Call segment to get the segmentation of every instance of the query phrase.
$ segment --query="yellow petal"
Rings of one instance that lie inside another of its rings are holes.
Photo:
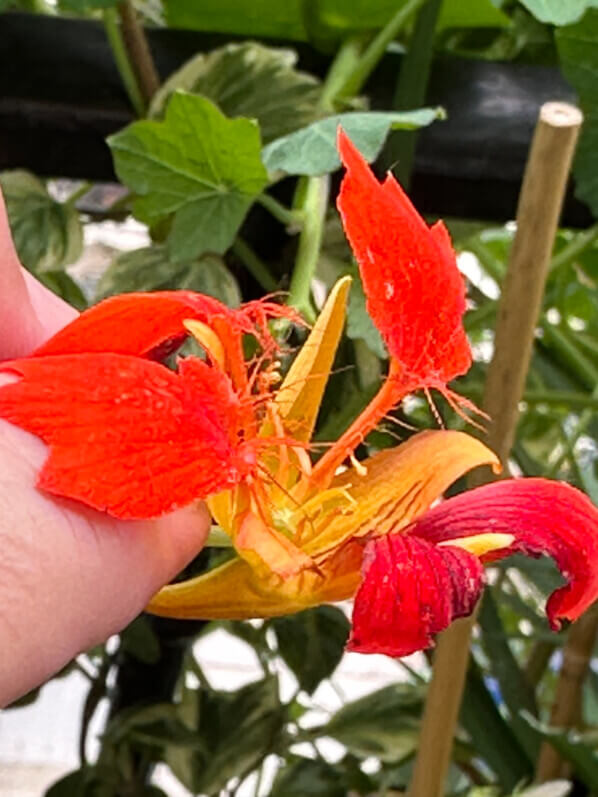
[[[355,594],[360,578],[362,547],[351,543],[338,551],[324,566],[319,574],[307,571],[285,581],[272,577],[267,580],[260,579],[249,565],[241,559],[236,559],[193,579],[165,587],[154,596],[146,611],[162,616],[187,619],[244,619],[273,617],[294,613],[317,605],[346,599]]]
[[[312,559],[299,548],[292,543],[290,539],[267,524],[257,515],[248,510],[235,525],[233,541],[235,547],[241,556],[256,571],[256,575],[266,579],[273,573],[282,578],[288,578],[310,568],[314,569],[315,565]]]
[[[485,464],[500,468],[498,457],[477,439],[460,431],[425,431],[412,437],[398,448],[382,451],[361,463],[359,470],[352,468],[334,478],[331,488],[345,490],[349,500],[331,516],[329,512],[313,515],[305,526],[302,548],[318,561],[350,536],[360,537],[370,533],[381,534],[399,530],[423,513],[455,480],[474,467]]]
[[[324,391],[332,366],[344,324],[348,292],[351,284],[351,277],[344,277],[334,285],[310,334],[293,363],[276,395],[275,402],[286,429],[295,438],[304,442],[310,441]]]

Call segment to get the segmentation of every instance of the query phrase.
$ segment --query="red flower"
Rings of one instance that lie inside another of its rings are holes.
[[[402,656],[431,645],[433,635],[447,627],[453,619],[469,615],[477,603],[484,581],[483,563],[518,552],[532,556],[549,555],[554,559],[568,583],[550,595],[546,610],[552,629],[559,630],[562,620],[576,620],[598,598],[598,511],[586,495],[568,485],[543,479],[503,480],[463,493],[442,503],[421,516],[401,533],[373,539],[366,547],[362,582],[356,596],[350,650]],[[505,535],[505,547],[484,553],[484,539]],[[479,546],[480,559],[467,549]]]
[[[563,619],[573,620],[598,597],[598,511],[584,495],[571,487],[539,479],[507,480],[471,491],[429,508],[456,478],[479,464],[498,464],[495,456],[482,443],[460,432],[439,431],[417,434],[401,447],[377,453],[360,464],[351,457],[356,446],[407,393],[419,389],[439,389],[453,405],[473,407],[448,389],[447,382],[468,370],[472,357],[462,324],[466,291],[443,223],[428,227],[391,176],[380,184],[342,130],[338,146],[347,171],[338,201],[342,219],[361,270],[369,311],[391,354],[389,376],[372,402],[313,468],[306,450],[342,330],[349,280],[343,279],[334,287],[306,343],[278,390],[277,346],[268,328],[269,318],[297,319],[291,310],[269,302],[252,302],[234,311],[208,297],[184,291],[117,296],[88,311],[27,358],[2,365],[18,379],[0,388],[0,416],[39,436],[49,445],[49,456],[39,476],[39,487],[127,519],[152,517],[204,497],[220,527],[229,534],[240,556],[203,576],[166,587],[151,601],[150,611],[174,617],[220,618],[269,617],[355,596],[354,623],[349,649],[401,656],[432,644],[433,636],[455,618],[471,613],[483,584],[483,563],[515,551],[554,557],[568,583],[551,596],[546,610],[555,629]],[[205,359],[190,357],[179,361],[176,373],[161,363],[191,333],[205,350]],[[252,335],[260,353],[246,362],[242,345],[244,335]],[[349,458],[352,466],[339,474],[338,466]]]

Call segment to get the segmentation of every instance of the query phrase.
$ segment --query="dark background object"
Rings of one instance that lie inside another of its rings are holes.
[[[101,24],[93,21],[54,18],[17,13],[0,14],[0,169],[27,168],[41,175],[111,181],[115,178],[105,138],[134,119]],[[441,57],[434,63],[427,103],[446,107],[448,119],[420,132],[411,194],[419,208],[425,213],[502,221],[513,218],[522,173],[539,105],[550,99],[572,100],[574,95],[556,68]],[[195,53],[212,49],[234,38],[167,29],[148,30],[150,45],[161,77],[167,76]],[[374,107],[389,109],[401,56],[389,53],[371,79],[371,91]],[[290,45],[299,52],[300,67],[323,76],[329,59],[309,46],[269,41],[273,45]],[[562,223],[572,226],[586,226],[592,222],[590,211],[569,192]]]

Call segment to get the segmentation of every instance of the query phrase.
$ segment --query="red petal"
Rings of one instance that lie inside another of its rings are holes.
[[[360,267],[370,315],[383,336],[391,354],[403,366],[406,381],[413,387],[443,387],[455,377],[466,372],[471,365],[471,352],[462,325],[462,317],[465,310],[465,286],[458,269],[448,233],[442,221],[429,228],[419,215],[396,180],[390,175],[380,184],[357,149],[339,127],[338,144],[340,156],[347,170],[338,199],[338,207],[346,233]]]
[[[559,629],[561,619],[574,620],[598,598],[598,511],[587,496],[578,490],[566,484],[542,479],[531,478],[515,480],[505,480],[469,491],[448,500],[426,513],[410,527],[409,532],[433,542],[484,533],[507,533],[515,536],[515,543],[507,549],[484,556],[487,561],[520,551],[533,556],[547,554],[554,558],[563,575],[569,583],[555,591],[549,598],[546,609],[552,628]]]
[[[48,355],[105,352],[143,356],[163,357],[176,348],[188,334],[181,324],[186,319],[196,319],[206,323],[214,318],[239,319],[241,312],[232,310],[214,298],[187,291],[167,291],[152,293],[132,293],[112,297],[89,309],[36,350],[35,355]]]
[[[51,447],[49,456],[39,476],[38,486],[55,494],[73,498],[122,518],[149,518],[237,484],[251,468],[254,452],[236,444],[236,428],[243,414],[228,377],[195,357],[182,360],[177,374],[154,362],[117,354],[81,354],[25,359],[4,364],[2,370],[20,374],[20,381],[0,387],[0,416],[42,438]]]
[[[364,653],[380,653],[396,657],[404,656],[433,645],[433,635],[444,629],[456,618],[468,615],[473,611],[484,582],[483,566],[476,557],[460,549],[449,546],[438,547],[416,537],[394,534],[376,538],[367,545],[364,557],[363,580],[355,598],[352,634],[348,644],[348,650]]]

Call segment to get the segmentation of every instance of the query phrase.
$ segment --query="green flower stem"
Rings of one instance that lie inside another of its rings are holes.
[[[271,293],[277,290],[278,284],[276,280],[272,275],[265,264],[252,249],[242,238],[238,236],[232,246],[232,251],[243,263],[248,270],[259,284],[267,293]]]
[[[288,304],[296,308],[311,323],[315,318],[311,302],[311,283],[315,273],[320,251],[329,192],[330,180],[328,175],[300,179],[305,184],[305,191],[303,195],[302,208],[304,216],[304,225],[299,239],[297,255],[289,292]]]
[[[125,89],[137,116],[144,117],[146,112],[146,106],[138,83],[137,78],[121,33],[117,11],[113,8],[103,10],[103,23],[107,38],[118,70]]]
[[[443,0],[427,0],[417,15],[413,34],[410,38],[408,51],[402,62],[393,101],[393,108],[397,110],[410,110],[424,105],[433,56],[436,27]],[[395,174],[406,190],[409,186],[414,161],[417,138],[417,131],[393,131],[389,138],[385,154],[385,162],[390,168],[396,163]]]
[[[294,210],[286,207],[269,194],[263,193],[255,200],[270,212],[273,217],[288,227],[301,227],[303,223],[303,213],[298,210]]]
[[[549,268],[551,272],[563,266],[568,264],[573,260],[578,257],[592,245],[598,238],[598,224],[595,224],[586,230],[575,235],[571,241],[557,254],[552,259]]]
[[[360,57],[355,65],[344,81],[336,97],[356,96],[361,89],[385,53],[388,46],[395,38],[411,17],[423,4],[424,0],[407,0],[375,37]]]

